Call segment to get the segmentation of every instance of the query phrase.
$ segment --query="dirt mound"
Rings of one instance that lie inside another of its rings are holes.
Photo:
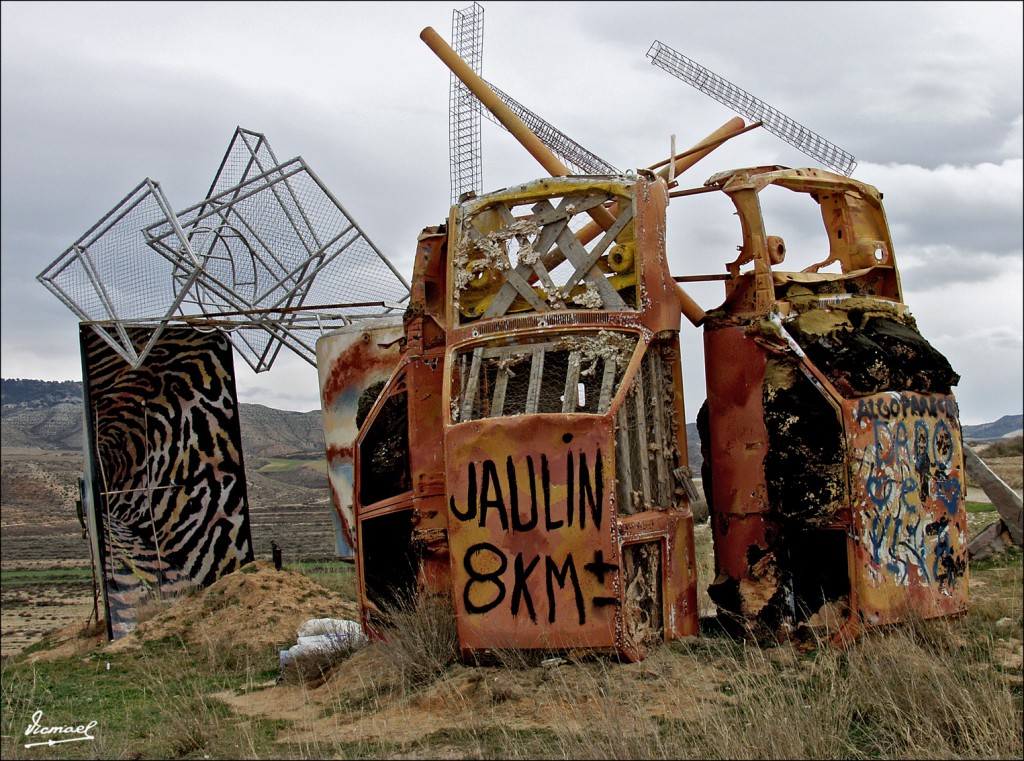
[[[171,638],[195,645],[245,647],[252,651],[276,648],[285,649],[295,644],[298,627],[309,619],[325,617],[358,620],[358,607],[339,594],[294,571],[276,569],[268,561],[256,561],[231,574],[226,575],[210,586],[170,603],[159,603],[156,614],[148,617],[144,611],[143,620],[132,633],[110,644],[109,650],[132,649],[142,642]]]
[[[91,618],[84,620],[78,620],[65,626],[53,630],[45,636],[41,642],[41,649],[26,657],[27,662],[52,661],[82,655],[106,643],[106,631],[102,621],[98,623]]]

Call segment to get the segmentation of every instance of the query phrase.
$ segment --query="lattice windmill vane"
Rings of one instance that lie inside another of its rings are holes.
[[[147,179],[37,277],[41,282],[96,331],[134,368],[140,365],[166,323],[177,320],[226,330],[236,349],[255,372],[268,371],[284,345],[315,366],[315,339],[304,338],[304,333],[393,311],[408,297],[410,287],[300,156],[280,163],[262,134],[237,128],[206,199],[175,215],[157,183]],[[133,344],[125,328],[132,323],[154,326],[146,347]],[[201,314],[185,314],[185,305],[197,308]]]
[[[452,201],[458,201],[467,191],[480,192],[482,187],[481,115],[504,129],[503,123],[487,110],[456,75],[451,73],[450,96],[450,146]],[[538,137],[554,154],[580,174],[620,174],[619,170],[575,141],[488,81],[488,86]],[[452,48],[478,76],[482,71],[483,22],[484,9],[478,2],[468,8],[453,11]]]
[[[663,43],[655,40],[647,54],[652,64],[661,68],[751,120],[760,122],[769,131],[834,171],[847,176],[852,175],[857,163],[852,155],[735,85]]]

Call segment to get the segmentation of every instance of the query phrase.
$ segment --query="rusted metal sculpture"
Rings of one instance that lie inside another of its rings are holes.
[[[731,616],[745,626],[782,637],[803,624],[816,624],[819,609],[844,621],[841,630],[828,632],[839,642],[853,636],[859,627],[962,612],[966,609],[967,569],[963,454],[957,404],[950,389],[960,378],[920,334],[904,303],[880,193],[868,185],[822,170],[763,167],[715,175],[704,186],[724,192],[734,202],[743,233],[739,256],[727,266],[726,301],[704,321],[708,399],[699,424],[707,444],[705,485],[710,485],[717,576],[708,590],[726,621]],[[820,206],[828,245],[826,259],[800,272],[784,272],[785,242],[766,233],[757,194],[773,184],[806,195]],[[821,267],[837,263],[840,273],[819,273]]]
[[[368,627],[396,594],[415,590],[451,592],[462,651],[468,656],[500,648],[548,650],[586,648],[615,652],[635,661],[653,644],[697,632],[693,534],[687,494],[696,495],[687,468],[678,337],[680,312],[664,254],[666,186],[653,176],[544,179],[455,205],[446,227],[421,236],[404,357],[360,430],[355,457],[360,589]],[[614,203],[618,213],[612,226],[587,246],[571,232],[573,218]]]
[[[724,622],[739,631],[785,638],[830,619],[828,635],[841,644],[867,626],[965,611],[967,574],[963,455],[952,367],[922,338],[905,306],[880,194],[870,186],[824,170],[763,167],[716,174],[701,188],[670,193],[675,177],[720,144],[749,128],[736,118],[685,153],[631,175],[573,176],[430,28],[423,39],[552,176],[453,205],[446,224],[424,230],[419,239],[401,357],[382,391],[366,392],[371,408],[355,439],[353,496],[360,600],[366,629],[381,633],[391,605],[433,594],[450,601],[466,659],[498,649],[605,651],[636,661],[659,642],[698,633],[691,503],[697,496],[688,470],[679,348],[681,316],[704,329],[708,400],[698,416],[705,456],[703,481],[712,511],[716,574],[709,589]],[[665,214],[668,198],[722,191],[736,206],[742,234],[739,256],[720,275],[673,278],[665,254]],[[770,185],[787,188],[819,203],[827,235],[822,261],[800,272],[784,272],[785,242],[766,231],[757,194]],[[725,280],[725,303],[706,313],[676,281]]]

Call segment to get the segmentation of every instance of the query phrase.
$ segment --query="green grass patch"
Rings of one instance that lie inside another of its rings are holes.
[[[967,501],[965,503],[968,513],[982,513],[995,512],[996,510],[995,506],[991,503],[987,502],[981,502]]]
[[[91,568],[83,567],[81,568],[19,569],[4,570],[0,575],[0,586],[9,587],[28,585],[48,584],[91,583],[92,573]]]
[[[355,602],[357,598],[355,565],[338,560],[318,560],[316,561],[302,561],[284,564],[287,569],[301,573],[325,587],[340,594],[346,599]]]
[[[287,472],[305,467],[309,461],[279,458],[268,458],[266,464],[259,468],[258,472],[266,473],[275,472]]]
[[[217,643],[187,644],[175,635],[120,653],[97,648],[58,660],[29,663],[24,656],[3,660],[0,759],[168,758],[507,758],[511,759],[632,758],[878,758],[1021,758],[1021,726],[1024,710],[1019,666],[1007,661],[1009,637],[1020,637],[1022,551],[1011,547],[990,560],[971,564],[972,581],[984,581],[966,616],[912,621],[884,629],[871,629],[848,651],[826,647],[788,657],[783,648],[765,648],[710,632],[671,643],[644,664],[617,664],[609,660],[568,663],[545,671],[516,652],[472,672],[456,662],[457,646],[450,610],[428,606],[385,612],[396,625],[386,640],[368,646],[385,649],[351,668],[344,662],[330,664],[337,678],[360,682],[318,708],[340,728],[373,725],[377,710],[426,720],[421,737],[400,742],[396,733],[364,731],[311,733],[306,718],[292,720],[237,714],[213,695],[223,692],[295,691],[296,682],[276,683],[277,649],[248,649],[243,633],[230,633]],[[96,723],[94,741],[25,749],[24,731],[38,710],[44,726]],[[355,582],[352,564],[326,559],[288,565],[312,578]],[[472,718],[452,727],[444,720],[462,704],[460,694],[478,706]],[[554,723],[523,724],[535,705],[549,706]],[[300,733],[294,745],[276,741],[291,730]],[[303,688],[320,680],[317,670]]]
[[[5,759],[34,758],[249,758],[253,747],[270,748],[283,723],[254,717],[240,723],[227,705],[211,696],[217,692],[242,688],[275,677],[276,653],[267,652],[250,659],[248,667],[238,668],[241,659],[232,659],[230,668],[212,664],[204,654],[172,638],[146,644],[141,651],[113,653],[97,649],[86,655],[51,661],[4,662],[2,674],[3,741],[0,756]],[[41,726],[80,726],[95,720],[94,740],[59,744],[52,747],[24,748],[25,743],[50,737],[26,738],[24,733],[36,711],[42,711]]]

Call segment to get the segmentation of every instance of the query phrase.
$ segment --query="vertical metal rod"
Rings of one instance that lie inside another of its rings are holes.
[[[541,393],[541,388],[543,376],[543,368],[545,357],[545,351],[542,347],[532,352],[532,359],[529,384],[526,403],[525,414],[536,414],[538,410]]]
[[[618,440],[617,465],[616,469],[619,486],[619,513],[629,515],[635,512],[633,505],[632,496],[633,491],[630,440],[628,429],[628,401],[620,407],[617,415],[616,428],[616,435]]]
[[[651,407],[654,418],[653,424],[656,445],[655,460],[658,489],[657,498],[661,507],[667,508],[673,506],[672,487],[667,461],[668,453],[666,449],[671,438],[671,433],[668,429],[666,421],[665,406],[661,400],[666,388],[673,389],[671,385],[666,384],[661,356],[661,347],[655,343],[649,348],[651,361],[651,392],[652,402]]]
[[[551,176],[568,176],[572,173],[522,120],[513,112],[476,72],[464,62],[431,27],[425,27],[419,36],[431,49],[499,121],[541,165]],[[614,218],[604,207],[595,207],[587,212],[597,224],[606,229],[614,222]]]
[[[579,383],[581,359],[581,355],[579,351],[574,351],[569,354],[567,371],[563,397],[562,412],[566,414],[575,412],[579,404]]]
[[[638,366],[635,382],[634,400],[637,422],[636,443],[640,461],[639,466],[644,497],[644,504],[647,508],[653,501],[650,467],[650,455],[646,416],[646,398],[644,378],[644,371],[649,362],[645,361]]]
[[[614,391],[614,381],[616,376],[617,364],[614,358],[606,358],[604,361],[604,369],[601,386],[598,410],[598,414],[603,414],[609,409]]]
[[[473,352],[472,361],[469,378],[462,401],[460,419],[460,423],[474,418],[472,415],[474,405],[478,393],[479,385],[479,377],[481,366],[483,347],[477,347]]]

